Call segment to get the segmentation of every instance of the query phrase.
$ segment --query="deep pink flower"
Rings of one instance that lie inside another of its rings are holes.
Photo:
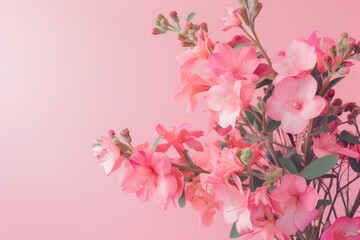
[[[223,31],[226,31],[234,27],[240,27],[241,25],[241,19],[239,15],[238,9],[235,9],[230,7],[226,9],[228,10],[227,11],[229,16],[227,18],[223,18],[222,20],[223,26]]]
[[[182,123],[176,127],[171,131],[167,130],[162,124],[157,124],[156,129],[157,133],[162,137],[162,139],[166,141],[166,143],[162,143],[157,146],[157,152],[165,152],[172,146],[175,148],[182,158],[184,158],[184,152],[185,148],[184,148],[183,144],[185,144],[189,147],[197,151],[203,151],[203,147],[200,141],[196,140],[203,135],[203,131],[199,130],[192,130],[191,123]]]
[[[147,201],[155,195],[157,199],[161,202],[162,209],[166,209],[169,203],[175,199],[180,198],[183,186],[183,175],[178,169],[172,168],[171,159],[166,154],[157,152],[154,153],[148,148],[133,153],[128,162],[126,162],[121,178],[120,183],[121,189],[126,192],[135,192],[137,197],[143,201]]]
[[[344,216],[341,217],[335,220],[331,226],[325,230],[321,236],[321,240],[359,240],[360,238],[360,217],[351,218]]]
[[[318,201],[318,195],[315,189],[311,187],[306,185],[306,181],[302,177],[295,175],[289,174],[285,174],[281,179],[281,183],[275,190],[271,191],[271,196],[277,200],[278,207],[282,210],[283,214],[277,219],[276,224],[279,230],[286,234],[290,235],[294,235],[298,230],[303,231],[310,222],[316,217],[318,212],[315,208]]]
[[[252,209],[248,202],[249,200],[250,190],[248,187],[244,193],[239,177],[234,174],[233,176],[236,186],[230,185],[215,185],[214,190],[216,195],[216,199],[222,204],[220,206],[223,213],[223,217],[227,223],[232,223],[236,222],[236,226],[237,230],[240,234],[245,234],[253,231],[253,225],[250,218]]]
[[[202,92],[208,91],[210,88],[214,83],[212,83],[203,79],[203,78],[196,74],[188,74],[182,71],[181,70],[180,77],[180,84],[179,89],[176,95],[175,96],[175,100],[180,101],[187,99],[188,101],[187,112],[194,111],[198,103],[195,95]]]
[[[251,80],[257,80],[258,76],[253,73],[257,68],[261,60],[257,58],[256,51],[256,47],[243,47],[235,49],[225,43],[217,43],[214,49],[213,54],[209,55],[209,66],[214,74],[214,75],[218,77],[224,74],[228,74],[233,75],[236,80],[250,79]]]
[[[97,157],[99,165],[100,165],[104,168],[106,175],[108,175],[117,170],[121,165],[121,164],[126,158],[121,155],[119,147],[115,144],[116,140],[118,142],[120,141],[114,135],[113,131],[109,131],[109,135],[96,140],[95,141],[92,146],[93,151],[93,155]]]
[[[336,139],[336,135],[331,133],[322,133],[317,137],[313,137],[313,150],[316,157],[320,158],[330,154],[339,154],[343,155],[357,159],[359,157],[359,153],[350,149],[341,146],[337,143]]]
[[[288,49],[286,50],[285,55],[281,55],[274,59],[272,66],[273,68],[278,74],[272,83],[275,85],[282,81],[285,78],[289,76],[295,76],[299,77],[303,76],[307,74],[312,70],[315,65],[317,60],[314,47],[310,46],[306,43],[293,40]]]
[[[269,117],[277,121],[281,121],[281,125],[284,131],[288,133],[295,134],[301,133],[305,128],[310,120],[318,116],[322,111],[325,106],[325,100],[319,96],[315,96],[317,88],[317,82],[312,76],[308,75],[300,78],[289,77],[284,79],[276,85],[273,93],[266,103],[266,110]]]
[[[240,110],[248,108],[253,96],[255,89],[255,84],[250,80],[237,80],[231,74],[226,74],[219,77],[218,85],[215,85],[211,87],[207,94],[206,99],[207,104],[214,114],[218,114],[218,123],[222,128],[226,128],[230,125],[234,127],[237,118],[240,114]]]

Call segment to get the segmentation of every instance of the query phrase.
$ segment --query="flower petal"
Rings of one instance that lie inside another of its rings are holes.
[[[299,111],[294,111],[292,112],[286,112],[283,117],[281,124],[282,127],[285,132],[293,134],[298,134],[302,132],[306,127],[308,123],[308,120],[305,119],[301,116]]]

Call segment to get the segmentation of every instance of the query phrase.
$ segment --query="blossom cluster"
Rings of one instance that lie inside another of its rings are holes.
[[[98,138],[93,145],[93,151],[107,176],[122,167],[120,186],[123,191],[133,193],[142,201],[153,199],[159,202],[161,209],[166,210],[170,205],[183,207],[188,203],[196,210],[203,225],[210,226],[216,213],[220,213],[226,222],[232,225],[230,237],[244,239],[343,239],[360,239],[360,217],[355,217],[360,203],[360,193],[354,201],[346,192],[360,177],[360,134],[356,118],[360,113],[360,107],[354,102],[345,103],[339,98],[335,98],[335,86],[349,73],[354,61],[360,59],[360,43],[345,33],[336,41],[328,37],[319,37],[315,31],[307,38],[296,38],[276,56],[268,56],[256,34],[254,24],[263,5],[256,0],[240,0],[240,8],[228,8],[228,17],[222,19],[224,31],[239,29],[245,35],[237,35],[228,42],[214,41],[211,37],[206,23],[197,24],[192,22],[194,12],[189,15],[183,29],[176,11],[171,12],[169,19],[161,14],[156,18],[153,34],[157,35],[171,31],[176,32],[181,45],[187,49],[177,57],[179,64],[179,87],[175,96],[177,101],[187,101],[187,112],[195,112],[198,107],[198,99],[203,98],[209,115],[208,130],[217,132],[218,140],[210,143],[203,139],[205,132],[201,130],[193,130],[190,123],[183,123],[171,129],[159,123],[155,128],[158,137],[152,145],[148,142],[133,146],[130,132],[126,129],[120,133],[121,141],[111,129],[106,136]],[[343,202],[340,210],[346,213],[341,217],[336,202]],[[341,178],[344,174],[348,175],[347,181]]]

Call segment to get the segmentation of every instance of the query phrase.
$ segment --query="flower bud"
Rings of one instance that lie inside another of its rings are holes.
[[[326,70],[330,70],[332,65],[332,58],[329,56],[325,56],[324,59],[324,66]]]
[[[340,68],[337,73],[341,75],[344,75],[349,74],[350,70],[350,68],[345,66],[341,68]]]
[[[334,45],[332,46],[331,46],[329,51],[330,53],[331,58],[335,60],[336,58],[337,53],[336,52],[336,46]]]
[[[174,22],[179,23],[179,19],[176,11],[171,11],[169,15],[170,15],[170,16]]]
[[[124,140],[126,142],[129,144],[131,144],[132,140],[132,138],[131,138],[129,130],[126,128],[120,132],[120,135]]]
[[[335,90],[334,89],[330,89],[327,93],[325,97],[325,99],[329,102],[331,102],[335,94]]]
[[[347,48],[346,48],[348,52],[349,53],[350,53],[355,49],[356,45],[356,40],[354,38],[350,37],[348,38],[347,39]]]
[[[355,102],[352,102],[344,104],[344,112],[351,112],[354,108],[356,105],[356,103]]]
[[[182,34],[178,34],[177,37],[178,35],[178,40],[180,41],[184,41],[188,40],[188,38]]]
[[[185,27],[189,30],[192,30],[194,27],[193,23],[191,22],[187,22]]]
[[[350,113],[350,115],[349,113],[347,117],[348,123],[349,125],[353,125],[356,124],[356,116],[354,116],[354,115]]]
[[[358,116],[360,113],[360,107],[356,105],[352,110],[351,112],[354,116]]]
[[[275,168],[275,169],[265,175],[265,179],[268,185],[271,185],[272,184],[279,179],[282,175],[283,170],[280,168]]]
[[[358,42],[354,50],[356,54],[359,54],[360,52],[360,42]]]
[[[108,135],[111,139],[112,138],[115,136],[115,131],[111,129],[111,130],[108,131]]]
[[[181,41],[181,46],[184,47],[193,47],[196,45],[192,42],[183,41],[182,43]]]
[[[208,32],[208,28],[207,23],[204,22],[200,24],[200,27],[203,31]]]
[[[254,156],[254,151],[250,148],[247,147],[247,148],[242,149],[240,157],[241,162],[245,165],[249,165]]]
[[[333,106],[341,106],[342,104],[342,100],[338,98],[336,98],[332,103]]]
[[[167,19],[165,18],[161,19],[160,22],[161,26],[165,26],[165,27],[170,25]]]
[[[152,34],[155,35],[157,35],[165,33],[164,31],[158,28],[153,28],[152,30]]]

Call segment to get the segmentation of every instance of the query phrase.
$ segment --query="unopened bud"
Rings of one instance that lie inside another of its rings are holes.
[[[360,52],[360,42],[358,42],[354,50],[356,54],[359,54]]]
[[[170,25],[167,19],[165,18],[161,19],[160,22],[161,26],[169,26]]]
[[[354,116],[358,116],[360,113],[360,107],[356,105],[352,110],[351,112]]]
[[[359,61],[360,61],[360,53],[356,54],[355,59]]]
[[[349,36],[348,33],[345,32],[341,34],[340,37],[341,40],[347,38]]]
[[[157,17],[157,19],[162,20],[162,19],[166,19],[164,15],[163,14],[159,14]]]
[[[332,103],[333,106],[341,106],[342,104],[342,100],[338,98],[336,98]]]
[[[348,122],[349,125],[353,125],[356,124],[356,116],[355,116],[352,114],[348,114],[347,118]]]
[[[120,135],[124,140],[126,142],[129,144],[131,144],[132,140],[132,138],[131,138],[129,130],[126,128],[120,132]]]
[[[336,55],[337,55],[336,51],[336,47],[334,44],[332,47],[331,45],[329,52],[332,59],[336,59]]]
[[[185,36],[181,34],[178,34],[178,40],[181,41],[185,41],[189,39]]]
[[[200,27],[203,31],[208,32],[208,27],[207,23],[204,22],[200,24]]]
[[[355,49],[356,45],[356,40],[354,38],[350,37],[348,38],[347,39],[346,46],[346,50],[349,54],[350,53]]]
[[[154,35],[158,35],[164,33],[164,31],[158,28],[153,28],[152,31],[153,36]]]
[[[325,56],[324,59],[324,66],[326,70],[327,70],[331,69],[332,63],[332,58],[329,56]]]
[[[191,22],[187,22],[185,27],[189,30],[193,29],[194,27],[193,23]]]
[[[355,102],[352,102],[344,104],[344,112],[350,112],[355,108],[356,104]]]
[[[241,8],[240,7],[238,11],[239,13],[239,14],[243,20],[245,24],[249,26],[250,22],[248,17],[246,8],[242,7]]]
[[[194,30],[189,30],[188,35],[189,33],[190,39],[195,39],[197,34],[198,33]]]
[[[108,136],[112,138],[115,136],[115,131],[113,130],[108,130]]]
[[[182,43],[181,41],[181,46],[184,47],[193,47],[196,45],[192,42],[183,41]]]
[[[283,170],[281,168],[277,168],[265,175],[265,179],[268,185],[271,185],[272,184],[279,179],[282,175]]]
[[[338,74],[343,75],[349,74],[350,70],[350,68],[348,67],[343,67],[338,70]]]
[[[179,21],[179,19],[176,11],[171,11],[169,15],[170,15],[170,16],[173,20],[174,22],[178,23]]]
[[[335,90],[334,89],[330,89],[327,93],[325,97],[325,99],[329,102],[331,102],[335,94]]]
[[[242,149],[240,157],[241,162],[245,165],[249,165],[254,156],[254,151],[251,149],[247,147],[248,148]]]

